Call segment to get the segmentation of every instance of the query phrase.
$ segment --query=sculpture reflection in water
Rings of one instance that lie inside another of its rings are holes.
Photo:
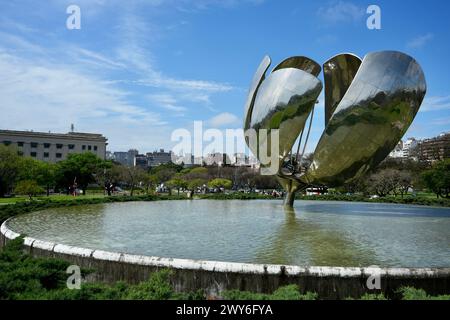
[[[325,129],[314,151],[311,162],[305,166],[304,156],[311,128],[315,105],[322,88],[322,83],[318,77],[322,68],[315,61],[301,56],[291,57],[278,64],[266,78],[266,73],[271,63],[269,56],[264,57],[253,78],[245,108],[244,123],[244,131],[255,130],[257,144],[252,143],[246,138],[247,146],[261,161],[262,147],[272,150],[271,144],[278,143],[278,161],[276,175],[287,194],[284,205],[293,206],[295,192],[316,185],[338,186],[359,177],[381,162],[397,144],[409,127],[418,111],[426,92],[426,81],[420,65],[411,57],[401,52],[389,51],[368,53],[363,60],[352,54],[338,54],[323,64],[325,88]],[[278,141],[270,141],[269,133],[278,130],[279,137]],[[261,163],[262,174],[269,164]]]
[[[346,232],[336,223],[333,227],[319,219],[315,219],[314,210],[309,211],[308,205],[302,207],[302,215],[297,214],[294,207],[284,207],[285,218],[282,224],[272,231],[269,241],[264,242],[255,255],[255,261],[258,263],[266,263],[270,261],[275,264],[290,265],[304,265],[306,260],[310,265],[330,265],[351,266],[360,265],[383,264],[378,259],[376,252],[369,247],[362,248],[359,243],[350,237],[346,237]]]

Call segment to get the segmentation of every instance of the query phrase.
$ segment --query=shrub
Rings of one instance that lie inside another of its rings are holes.
[[[170,270],[165,269],[156,273],[152,274],[149,280],[141,283],[135,286],[130,287],[126,294],[125,299],[138,300],[163,300],[170,299],[174,295],[174,291],[169,281],[169,278],[171,274]]]
[[[225,299],[232,300],[313,300],[317,299],[317,293],[308,292],[305,294],[300,294],[298,285],[287,285],[279,288],[271,294],[252,293],[248,291],[230,290],[224,292],[223,295]]]
[[[398,291],[402,296],[403,301],[404,300],[450,300],[450,295],[446,295],[430,296],[422,289],[418,289],[411,287],[406,287],[408,286],[404,287],[401,287]]]

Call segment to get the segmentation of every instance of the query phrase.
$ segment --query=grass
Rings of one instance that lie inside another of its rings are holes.
[[[231,290],[223,292],[223,297],[228,300],[316,300],[318,297],[317,293],[309,292],[305,294],[301,294],[297,285],[287,285],[279,288],[271,294],[255,293],[247,291]]]
[[[326,195],[317,195],[313,196],[297,195],[295,199],[304,200],[311,200],[334,201],[364,202],[375,203],[392,203],[399,204],[420,205],[431,206],[450,207],[450,199],[443,198],[439,198],[424,197],[418,196],[414,197],[410,195],[402,198],[399,196],[395,197],[391,196],[387,197],[382,197],[371,199],[366,197],[362,195],[353,195],[331,194]]]
[[[61,194],[54,194],[47,197],[48,196],[39,196],[33,197],[33,200],[53,200],[57,201],[66,200],[72,200],[76,199],[80,197],[85,198],[102,198],[106,196],[102,193],[87,193],[85,196],[81,195],[75,197],[71,195]],[[25,202],[29,201],[29,197],[27,196],[23,196],[19,195],[14,197],[8,198],[0,198],[0,204],[12,204],[20,202]]]
[[[450,207],[450,199],[442,198],[437,199],[433,193],[421,192],[413,196],[409,194],[403,197],[388,195],[390,196],[371,199],[362,195],[356,194],[352,195],[334,194],[309,196],[296,194],[296,199],[301,200],[343,201],[356,202],[390,203],[433,206]],[[270,195],[266,195],[255,193],[247,193],[233,192],[231,193],[194,194],[194,199],[230,200],[245,200],[268,199],[276,199]],[[88,190],[87,195],[80,195],[75,197],[70,195],[56,195],[34,197],[33,201],[77,201],[80,199],[107,199],[124,197],[125,198],[130,198],[130,196],[121,195],[117,195],[109,197],[103,194],[103,191],[95,190]],[[26,202],[30,202],[29,198],[25,196],[18,196],[11,198],[0,198],[0,205],[11,204]],[[175,193],[170,196],[165,194],[158,195],[167,199],[187,199],[186,193]],[[148,195],[137,189],[133,197],[145,197]],[[105,200],[105,202],[110,202],[110,200]]]

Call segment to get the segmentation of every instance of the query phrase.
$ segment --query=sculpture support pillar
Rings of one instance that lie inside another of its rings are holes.
[[[289,179],[279,176],[277,176],[278,179],[280,183],[286,192],[286,195],[284,201],[284,206],[287,208],[292,208],[294,203],[296,190],[297,191],[298,190],[300,185],[297,181]]]
[[[288,191],[286,194],[284,201],[284,206],[288,208],[292,208],[294,203],[295,197],[295,191]]]

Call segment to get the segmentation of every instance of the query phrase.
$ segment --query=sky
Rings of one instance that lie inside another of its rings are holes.
[[[0,129],[68,132],[73,122],[76,131],[102,133],[109,139],[108,151],[121,151],[136,148],[143,153],[162,148],[171,149],[176,142],[171,141],[171,133],[180,127],[192,130],[194,121],[203,121],[204,128],[241,128],[247,91],[254,73],[264,55],[272,57],[272,67],[288,56],[305,55],[321,64],[338,53],[351,52],[361,57],[370,52],[385,50],[398,50],[413,56],[423,68],[428,88],[425,101],[405,137],[427,138],[450,130],[450,38],[450,2],[442,0],[414,1],[346,1],[214,0],[70,0],[25,1],[0,1]],[[307,151],[312,152],[324,128],[323,93],[317,106]],[[368,30],[366,8],[373,3],[381,8],[381,30]],[[66,11],[70,4],[78,5],[81,13],[81,29],[67,29],[66,22],[70,15]]]

